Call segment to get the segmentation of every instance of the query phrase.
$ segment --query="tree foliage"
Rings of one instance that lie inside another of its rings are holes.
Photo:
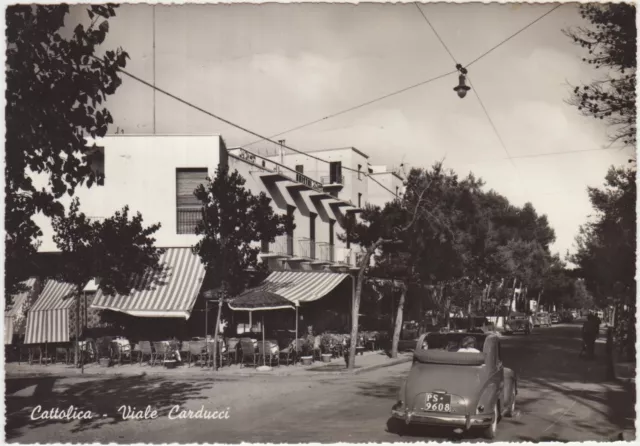
[[[139,281],[132,281],[132,277],[141,275],[152,269],[160,269],[159,261],[162,251],[154,246],[155,240],[152,235],[160,228],[160,223],[145,227],[140,212],[130,219],[128,206],[105,220],[92,220],[79,210],[79,199],[75,199],[66,215],[56,217],[52,220],[55,233],[54,240],[61,253],[59,262],[65,266],[57,270],[57,279],[74,284],[79,288],[84,286],[91,278],[100,278],[99,287],[107,294],[129,294]]]
[[[636,214],[635,210],[637,195],[635,170],[630,168],[612,168],[606,174],[604,188],[588,188],[591,203],[595,211],[592,221],[583,225],[576,240],[577,250],[570,260],[578,266],[586,280],[586,284],[600,306],[606,305],[607,299],[621,292],[635,303],[636,287],[635,277],[636,267]]]
[[[229,296],[235,296],[245,289],[248,279],[247,270],[264,270],[267,265],[259,262],[260,241],[274,242],[275,238],[293,229],[293,222],[289,216],[275,214],[268,198],[264,192],[256,196],[244,188],[245,179],[236,171],[230,173],[228,166],[219,166],[213,179],[209,179],[206,185],[201,185],[194,191],[195,195],[202,203],[202,219],[196,227],[196,234],[203,236],[193,249],[195,253],[199,255],[209,271],[215,271],[215,282],[214,287],[219,288]]]
[[[584,115],[607,121],[614,131],[611,137],[612,141],[622,141],[625,145],[636,146],[636,108],[635,104],[636,86],[636,54],[637,50],[636,6],[628,3],[614,3],[600,4],[590,3],[579,6],[582,18],[589,22],[589,26],[565,30],[565,34],[589,53],[582,60],[598,69],[607,70],[606,77],[581,87],[575,87],[569,103],[576,106]]]
[[[444,315],[454,308],[466,309],[470,302],[487,301],[492,297],[494,312],[500,302],[513,295],[512,288],[515,278],[517,287],[526,286],[528,290],[542,292],[552,267],[560,261],[550,253],[550,246],[555,240],[555,234],[545,215],[539,215],[530,202],[519,208],[494,191],[485,191],[483,182],[471,174],[461,178],[454,172],[437,163],[429,169],[413,169],[407,176],[405,193],[402,200],[389,203],[384,209],[368,208],[361,215],[361,223],[351,230],[350,240],[364,241],[366,246],[379,239],[388,240],[377,248],[374,265],[366,270],[368,276],[404,280],[424,291]],[[398,230],[416,218],[419,223],[404,231]],[[482,305],[486,309],[491,305]]]
[[[6,79],[5,206],[5,248],[6,252],[5,275],[6,290],[9,294],[16,291],[16,285],[29,274],[32,259],[37,249],[37,238],[42,235],[40,229],[31,219],[39,211],[49,217],[64,216],[64,208],[58,200],[65,194],[73,195],[75,188],[83,184],[90,186],[102,179],[91,167],[95,149],[87,146],[85,137],[103,137],[113,119],[104,105],[106,98],[114,93],[120,84],[118,69],[124,67],[128,56],[124,50],[106,51],[101,61],[93,58],[109,30],[109,19],[115,16],[115,5],[88,5],[89,26],[78,24],[70,35],[65,37],[65,22],[69,14],[69,5],[11,5],[6,10]],[[37,187],[33,180],[35,173],[46,177],[46,187]]]

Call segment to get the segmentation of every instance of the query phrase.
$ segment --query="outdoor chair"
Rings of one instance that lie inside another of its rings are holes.
[[[168,345],[163,342],[153,342],[153,352],[151,365],[154,366],[156,362],[161,358],[161,364],[163,364],[166,359],[167,354],[168,350]]]
[[[40,347],[40,346],[29,347],[29,352],[28,361],[29,365],[31,365],[37,360],[41,365],[42,361],[42,351]]]
[[[196,364],[199,358],[202,362],[204,356],[206,359],[205,345],[205,341],[190,341],[188,344],[188,366],[190,367],[193,359],[195,356]]]
[[[296,360],[295,350],[294,345],[292,342],[289,346],[284,349],[282,349],[279,353],[280,360],[284,361],[284,365],[294,364]]]
[[[253,341],[249,339],[240,339],[241,353],[241,367],[251,364],[252,366],[256,367],[258,363],[258,353],[256,353]]]
[[[258,363],[262,365],[263,364],[270,366],[274,364],[279,367],[279,355],[272,353],[272,344],[269,340],[264,342],[258,342]]]
[[[238,356],[239,344],[240,340],[237,338],[229,338],[227,342],[227,352],[230,364],[232,363],[234,364],[238,362]]]
[[[313,355],[312,355],[314,360],[322,360],[321,343],[321,336],[319,335],[314,338]]]
[[[295,352],[295,359],[296,363],[300,362],[301,360],[300,358],[304,355],[303,352],[303,347],[305,344],[304,340],[300,339],[296,339],[293,344]]]
[[[139,359],[139,364],[143,364],[142,363],[146,355],[149,359],[149,363],[151,364],[153,360],[154,356],[153,350],[150,341],[140,341],[138,345],[137,344]]]
[[[181,362],[186,362],[184,361],[188,359],[189,353],[189,341],[182,341],[184,342],[180,342],[179,351],[181,359]]]
[[[123,360],[127,360],[131,364],[133,361],[132,349],[130,344],[124,344],[124,345],[114,341],[112,344],[113,358],[121,365],[123,362]]]
[[[55,352],[55,354],[53,358],[53,363],[57,363],[60,357],[64,357],[64,361],[66,365],[68,365],[70,361],[70,347],[68,346],[66,347],[56,347]]]

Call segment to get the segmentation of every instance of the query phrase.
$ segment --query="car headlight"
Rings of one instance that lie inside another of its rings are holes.
[[[483,405],[479,405],[477,409],[477,412],[480,413],[484,412],[485,408]]]

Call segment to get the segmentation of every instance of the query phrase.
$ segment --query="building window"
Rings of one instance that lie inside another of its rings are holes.
[[[316,220],[317,214],[311,212],[309,216],[310,225],[310,229],[309,236],[310,240],[309,244],[310,258],[315,258],[316,234]]]
[[[362,166],[359,164],[358,163],[357,170],[357,177],[359,181],[361,178],[361,172]]]
[[[362,193],[358,193],[358,208],[362,207],[361,206]]]
[[[330,162],[329,169],[330,167],[330,184],[341,184],[343,183],[342,176],[341,163],[342,162],[339,161],[335,162]]]
[[[206,184],[209,171],[205,168],[176,169],[176,196],[177,218],[177,234],[195,234],[196,226],[202,217],[202,203],[195,197],[194,192],[197,187],[201,184]]]
[[[297,182],[302,183],[304,182],[304,175],[303,177],[304,171],[304,166],[302,165],[296,165],[295,168],[296,173],[297,171],[296,178]]]
[[[396,186],[396,194],[395,194],[397,198],[399,195],[399,186]]]

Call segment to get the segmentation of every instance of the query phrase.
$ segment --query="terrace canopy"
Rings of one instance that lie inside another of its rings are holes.
[[[4,320],[4,335],[5,345],[11,344],[15,330],[14,324],[16,319],[22,312],[25,304],[29,296],[34,290],[36,278],[32,277],[20,284],[24,286],[25,290],[12,296],[12,302],[10,307],[5,311]]]
[[[91,307],[97,309],[106,309],[120,312],[139,317],[160,317],[189,318],[197,297],[200,292],[205,275],[205,268],[198,255],[194,254],[190,248],[166,248],[160,259],[161,271],[151,271],[141,277],[132,278],[131,293],[124,295],[120,294],[108,295],[101,290],[97,291]]]
[[[257,287],[250,291],[265,291],[279,295],[297,306],[301,303],[315,301],[325,296],[338,286],[343,281],[351,275],[344,273],[303,271],[278,271],[272,273]]]
[[[48,280],[40,296],[28,312],[25,339],[24,344],[68,342],[70,339],[69,320],[69,312],[74,303],[75,286],[72,284],[55,280]]]

